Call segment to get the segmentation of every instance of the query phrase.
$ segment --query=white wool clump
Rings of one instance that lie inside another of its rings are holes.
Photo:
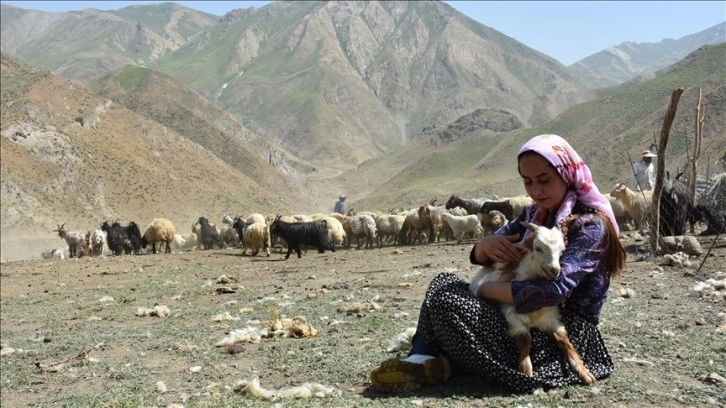
[[[216,344],[217,348],[242,342],[259,343],[261,338],[274,338],[278,337],[291,338],[316,337],[319,333],[312,325],[308,323],[305,317],[301,316],[296,316],[292,318],[281,318],[277,309],[272,309],[272,315],[273,319],[271,320],[260,322],[260,327],[248,327],[231,331],[228,335]]]
[[[705,281],[701,281],[697,282],[693,289],[694,291],[699,292],[700,297],[711,297],[716,300],[723,299],[726,295],[726,279],[718,279],[710,278]]]
[[[215,344],[215,346],[220,347],[228,345],[232,345],[236,343],[259,343],[262,337],[262,329],[254,327],[249,326],[242,329],[236,329],[231,331],[220,341]]]
[[[664,259],[668,264],[669,266],[690,267],[691,263],[689,259],[689,256],[682,252],[676,252],[678,253],[664,255]]]
[[[619,297],[626,298],[633,298],[636,296],[636,292],[631,288],[622,288],[618,289],[617,294]]]
[[[218,314],[212,317],[212,320],[216,322],[227,321],[237,321],[241,319],[239,316],[232,316],[229,312],[225,312],[225,313]]]
[[[163,317],[168,317],[170,313],[170,309],[164,305],[154,305],[154,308],[138,307],[136,312],[136,316],[142,317],[146,316]]]
[[[389,346],[386,350],[388,353],[393,352],[410,349],[412,344],[412,339],[416,332],[416,327],[408,327],[389,342]]]
[[[156,388],[159,393],[165,393],[168,391],[167,387],[163,381],[160,381],[156,382]]]
[[[307,382],[299,386],[279,390],[271,389],[266,389],[261,386],[258,377],[254,377],[250,380],[241,380],[237,382],[235,389],[241,392],[257,398],[265,399],[271,402],[275,402],[279,400],[284,400],[308,398],[314,397],[321,398],[339,396],[343,393],[338,389],[326,386],[319,383],[313,383]]]
[[[374,302],[366,303],[355,302],[349,305],[338,308],[339,312],[351,313],[372,312],[380,309],[380,305]]]

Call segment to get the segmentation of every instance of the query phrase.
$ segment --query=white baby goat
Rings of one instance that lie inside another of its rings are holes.
[[[501,263],[491,261],[489,265],[480,267],[470,283],[470,291],[476,295],[481,284],[485,282],[508,282],[516,280],[529,280],[538,278],[553,279],[559,275],[560,271],[559,257],[565,248],[562,232],[556,227],[551,229],[524,222],[523,223],[532,233],[519,243],[515,244],[522,254],[519,262]],[[565,327],[562,323],[558,306],[545,307],[527,314],[518,314],[513,305],[502,304],[501,307],[509,327],[509,331],[520,353],[520,371],[529,376],[533,376],[533,369],[530,355],[531,341],[530,328],[536,328],[544,332],[553,334],[555,341],[566,357],[570,370],[588,385],[594,383],[596,379],[585,366],[579,354],[571,342]]]

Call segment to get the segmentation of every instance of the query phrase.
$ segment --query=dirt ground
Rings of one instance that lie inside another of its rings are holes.
[[[187,283],[203,294],[187,302],[195,308],[214,310],[223,300],[235,298],[241,305],[268,298],[307,299],[329,291],[342,297],[355,293],[361,302],[366,294],[374,295],[384,311],[379,316],[390,318],[403,314],[408,317],[395,327],[402,328],[415,322],[419,305],[428,282],[439,272],[453,272],[464,278],[470,277],[475,269],[467,262],[472,241],[459,244],[452,242],[400,247],[390,246],[365,250],[345,249],[319,254],[313,250],[285,261],[284,254],[273,251],[271,256],[241,256],[241,249],[178,252],[170,254],[8,262],[1,265],[2,335],[3,348],[43,348],[38,338],[45,338],[50,345],[64,336],[61,331],[87,316],[77,313],[84,301],[95,301],[105,293],[115,293],[116,302],[136,306],[135,297],[141,297],[145,281],[152,280]],[[713,295],[718,289],[694,289],[700,283],[711,279],[723,281],[726,277],[726,238],[698,237],[703,250],[711,253],[690,260],[688,265],[670,265],[666,259],[645,253],[642,241],[629,234],[622,241],[628,252],[627,273],[611,285],[611,293],[602,318],[601,328],[616,365],[615,375],[596,384],[600,391],[586,394],[592,406],[726,406],[726,357],[726,303],[723,296]],[[54,400],[52,396],[82,394],[100,386],[91,380],[57,381],[48,378],[50,374],[28,369],[23,375],[33,377],[23,384],[11,386],[13,369],[9,364],[21,356],[3,353],[2,406],[28,406]],[[373,324],[368,331],[373,343],[332,341],[338,347],[346,347],[368,353],[348,377],[335,380],[345,396],[361,399],[340,404],[347,406],[376,402],[380,396],[368,389],[368,373],[378,359],[386,357],[385,347],[393,332],[378,332]],[[283,376],[267,371],[256,348],[250,344],[245,358],[256,362],[257,373],[271,387],[310,381],[310,373],[303,370],[289,371]],[[94,358],[108,362],[130,359],[129,347],[109,345],[93,351]],[[202,288],[222,275],[236,277],[239,292],[221,296],[218,284]],[[32,309],[36,304],[48,308],[48,299],[73,316],[60,316],[48,310],[46,317],[37,317]],[[170,293],[159,293],[159,299],[178,311],[186,301]],[[133,325],[135,321],[103,316],[107,311],[97,306],[92,312],[107,321]],[[62,356],[37,352],[26,364],[39,360],[61,360]],[[453,386],[466,394],[470,379],[454,376]],[[153,372],[178,371],[179,367],[154,364]],[[412,397],[412,401],[435,396],[435,388]],[[453,406],[487,406],[485,402],[459,402]],[[347,318],[365,319],[376,312],[364,311]],[[217,330],[207,341],[212,342],[220,339],[224,332]],[[326,329],[319,319],[314,324]],[[19,304],[31,308],[23,312]],[[721,344],[702,345],[700,341]],[[57,319],[68,322],[58,326]],[[701,355],[709,350],[715,355]],[[65,307],[73,303],[77,309]]]

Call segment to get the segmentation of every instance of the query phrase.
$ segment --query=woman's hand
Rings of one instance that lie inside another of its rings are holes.
[[[519,240],[519,233],[512,235],[488,235],[479,240],[475,245],[475,259],[481,262],[490,259],[496,262],[507,262],[519,260],[520,254],[518,250],[513,244]]]

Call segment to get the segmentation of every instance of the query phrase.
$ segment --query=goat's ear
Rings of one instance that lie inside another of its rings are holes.
[[[533,232],[536,233],[539,226],[535,225],[535,224],[523,221],[521,221],[520,224],[528,229]]]

